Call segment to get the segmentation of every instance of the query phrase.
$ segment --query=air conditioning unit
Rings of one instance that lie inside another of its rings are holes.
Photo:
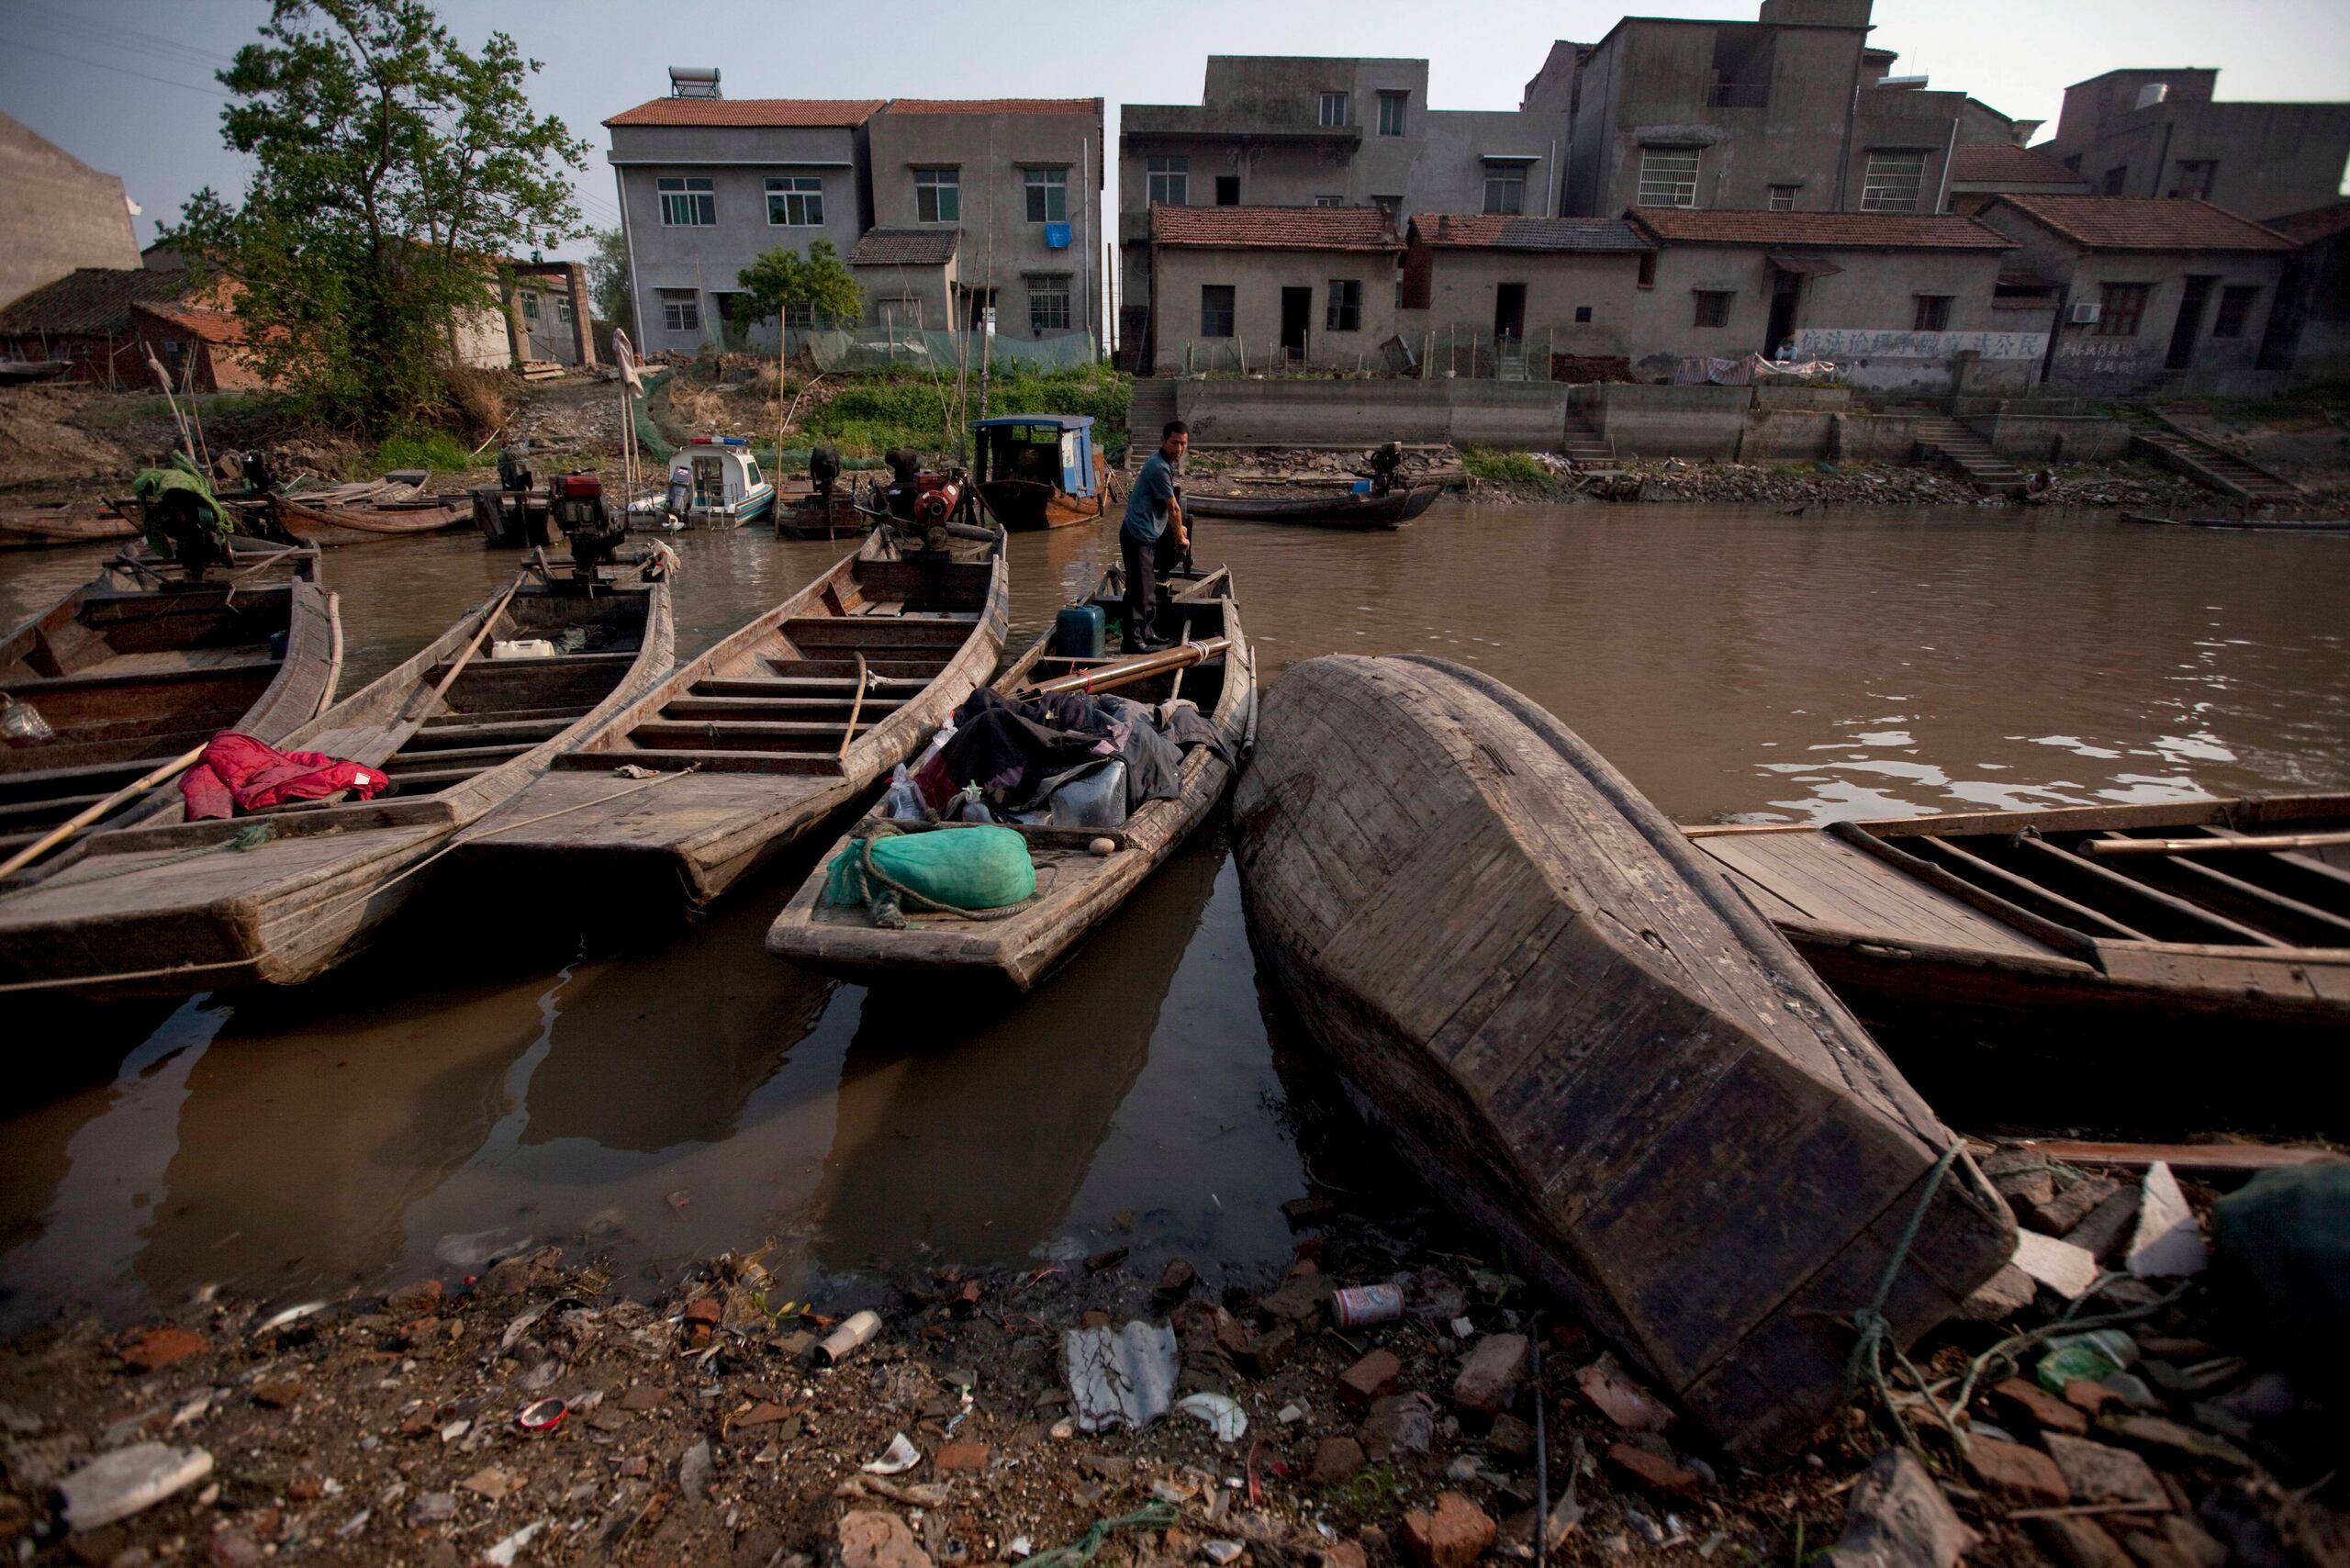
[[[2097,323],[2101,318],[2101,302],[2088,301],[2078,301],[2072,305],[2069,319],[2073,324],[2085,325]]]

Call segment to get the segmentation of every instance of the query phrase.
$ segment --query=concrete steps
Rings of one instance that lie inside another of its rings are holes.
[[[1159,434],[1166,423],[1177,419],[1177,384],[1173,377],[1138,377],[1134,381],[1128,422],[1130,440],[1125,465],[1127,471],[1136,470],[1158,443]]]
[[[2134,450],[2221,493],[2255,506],[2299,507],[2308,503],[2308,494],[2287,479],[2213,442],[2160,419],[2158,414],[2153,422],[2139,425],[2132,442]]]
[[[1901,410],[1915,417],[1918,444],[1925,456],[1942,461],[1984,494],[2021,494],[2027,487],[2027,475],[1998,454],[1982,437],[1951,416],[1933,409],[1913,405]]]
[[[1579,409],[1571,406],[1567,411],[1561,436],[1561,448],[1562,454],[1576,467],[1606,467],[1615,465],[1616,454],[1612,441],[1602,433]]]

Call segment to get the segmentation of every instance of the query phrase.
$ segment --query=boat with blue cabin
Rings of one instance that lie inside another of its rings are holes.
[[[776,487],[765,478],[744,436],[696,436],[671,459],[669,485],[674,496],[682,485],[685,500],[678,513],[686,523],[716,528],[733,528],[769,518],[776,504]]]
[[[1061,527],[1098,520],[1114,498],[1107,465],[1094,443],[1092,416],[1030,413],[974,420],[974,485],[987,508],[1007,531]]]

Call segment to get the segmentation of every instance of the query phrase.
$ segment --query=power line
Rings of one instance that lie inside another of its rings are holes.
[[[118,65],[89,60],[42,45],[19,40],[12,47],[49,55],[93,69],[110,72],[141,80],[196,92],[228,101],[231,99],[230,94],[173,79],[152,75]]]

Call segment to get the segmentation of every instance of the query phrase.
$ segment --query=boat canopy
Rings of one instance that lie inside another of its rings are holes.
[[[1074,498],[1091,498],[1096,492],[1091,415],[1035,414],[1000,417],[974,421],[977,481],[1024,479],[1049,485]]]
[[[753,509],[772,492],[772,487],[764,477],[744,437],[697,437],[675,454],[671,463],[673,481],[681,476],[689,486],[693,515],[732,515]]]

